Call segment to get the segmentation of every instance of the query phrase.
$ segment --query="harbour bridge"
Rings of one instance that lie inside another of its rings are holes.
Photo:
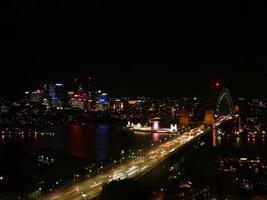
[[[109,169],[89,178],[87,178],[70,186],[59,189],[50,194],[42,196],[39,192],[33,193],[32,198],[47,200],[93,199],[101,193],[103,185],[111,182],[115,180],[134,179],[142,176],[162,162],[171,155],[187,145],[195,139],[204,134],[212,132],[213,136],[213,145],[215,145],[215,129],[225,122],[230,120],[239,119],[239,126],[240,123],[239,109],[234,107],[233,101],[230,93],[228,89],[217,84],[214,91],[214,95],[206,101],[206,106],[202,107],[205,108],[201,125],[193,127],[181,133],[177,134],[165,141],[157,145],[153,146],[147,150],[145,156],[134,158],[136,159],[125,160],[116,166]]]

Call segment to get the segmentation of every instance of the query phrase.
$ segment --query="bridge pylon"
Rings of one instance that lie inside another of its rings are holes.
[[[185,127],[189,125],[190,121],[190,119],[189,112],[187,110],[183,110],[181,113],[180,120],[180,124],[181,126],[185,126]]]
[[[214,148],[216,145],[216,133],[215,118],[214,112],[213,110],[209,110],[207,111],[206,111],[204,119],[204,124],[211,127],[212,131],[212,141]]]
[[[240,134],[243,130],[242,131],[241,120],[240,112],[240,108],[237,104],[235,107],[235,112],[237,116],[238,114],[238,131]]]

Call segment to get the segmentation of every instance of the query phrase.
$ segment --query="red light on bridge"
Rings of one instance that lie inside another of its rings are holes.
[[[212,88],[214,88],[218,90],[218,89],[222,88],[222,83],[218,80],[216,80],[212,82]]]
[[[220,79],[211,79],[210,86],[212,88],[218,90],[222,88],[223,86],[223,84]]]

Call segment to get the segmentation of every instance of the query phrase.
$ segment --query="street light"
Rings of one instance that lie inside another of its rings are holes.
[[[75,183],[77,178],[79,178],[79,175],[78,174],[74,174],[74,183]]]

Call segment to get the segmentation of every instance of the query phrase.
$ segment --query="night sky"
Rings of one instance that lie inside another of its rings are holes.
[[[24,89],[34,88],[43,83],[55,80],[69,81],[75,77],[93,77],[92,82],[95,86],[105,88],[115,95],[141,95],[166,96],[197,95],[205,91],[211,78],[222,79],[232,92],[232,96],[252,96],[267,97],[266,89],[267,85],[267,64],[265,24],[265,6],[263,1],[243,1],[239,4],[226,4],[210,2],[189,2],[178,3],[162,2],[158,4],[154,2],[120,2],[88,1],[42,0],[36,1],[32,0],[20,1],[1,2],[0,10],[1,16],[0,50],[1,78],[0,82],[1,96],[15,96],[21,94]]]

